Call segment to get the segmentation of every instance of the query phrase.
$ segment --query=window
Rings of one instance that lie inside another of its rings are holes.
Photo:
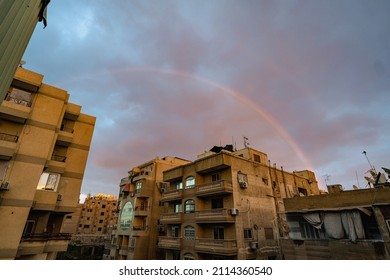
[[[186,189],[190,188],[194,188],[195,186],[195,177],[191,176],[189,178],[188,176],[186,180],[185,187]]]
[[[4,180],[6,175],[7,170],[9,165],[9,161],[1,160],[0,161],[0,181]]]
[[[183,187],[183,186],[182,182],[175,182],[177,183],[173,183],[175,184],[175,188],[178,190],[178,189],[182,189]]]
[[[103,220],[99,220],[99,223],[103,223]]]
[[[259,162],[260,163],[261,162],[260,157],[259,155],[255,154],[254,155],[254,160],[255,162]]]
[[[42,190],[47,190],[56,191],[60,180],[60,174],[43,172],[38,183],[37,189]]]
[[[211,207],[212,209],[216,209],[223,208],[223,198],[215,198],[211,200]]]
[[[72,219],[72,216],[68,215],[67,214],[66,219]]]
[[[174,211],[175,213],[179,213],[182,212],[182,206],[181,202],[179,203],[175,203],[174,206]]]
[[[219,226],[215,226],[217,227],[214,227],[214,239],[224,239],[224,227]]]
[[[178,251],[174,250],[173,252],[172,250],[172,259],[175,260],[180,260],[180,251]]]
[[[136,188],[135,192],[138,193],[142,192],[141,191],[142,185],[142,181],[137,181],[136,184]]]
[[[252,229],[248,228],[246,229],[244,229],[244,239],[252,239]]]
[[[35,220],[27,220],[25,226],[23,233],[24,234],[33,234],[34,230],[35,222]]]
[[[263,184],[268,185],[268,178],[264,177],[262,179]]]
[[[106,205],[102,205],[102,208],[106,208]]]
[[[125,230],[129,228],[133,220],[133,206],[131,202],[129,201],[127,201],[124,206],[121,212],[120,217],[120,225],[123,230]]]
[[[185,204],[185,213],[194,213],[195,211],[195,201],[192,199],[190,199],[186,201]]]
[[[172,233],[172,237],[178,238],[179,236],[180,229],[179,226],[172,226],[171,229]]]
[[[214,174],[212,174],[211,178],[212,176],[212,182],[219,181],[220,179],[220,174],[218,173]]]
[[[195,228],[192,226],[186,226],[184,229],[184,238],[187,240],[195,240]]]
[[[273,230],[272,228],[264,228],[265,235],[265,239],[268,240],[272,240],[274,239]]]

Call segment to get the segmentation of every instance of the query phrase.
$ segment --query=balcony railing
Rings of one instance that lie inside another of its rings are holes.
[[[181,238],[177,237],[164,236],[160,236],[159,239],[158,247],[164,249],[173,249],[180,250],[181,246]]]
[[[164,201],[169,201],[181,199],[183,195],[183,189],[169,189],[164,192],[163,192],[161,197],[161,201],[166,202]]]
[[[66,125],[61,125],[60,130],[63,131],[71,133],[74,133],[74,129],[69,127],[64,126]]]
[[[183,213],[179,212],[175,213],[165,213],[161,214],[160,218],[160,222],[163,224],[176,223],[181,223],[182,219],[182,217]]]
[[[11,96],[8,96],[6,99],[6,100],[14,103],[17,104],[27,107],[31,107],[33,102],[22,99]]]
[[[195,219],[197,223],[222,222],[235,222],[235,218],[234,217],[231,213],[231,209],[219,208],[217,209],[211,209],[196,211],[195,215]]]
[[[65,162],[66,160],[66,156],[55,155],[53,154],[51,158],[51,160],[61,162]]]
[[[231,181],[227,181],[223,180],[221,181],[212,182],[210,183],[196,186],[196,195],[199,196],[206,196],[218,194],[228,194],[233,192],[233,186]]]
[[[232,239],[196,239],[195,242],[195,251],[199,252],[208,253],[214,253],[224,255],[236,255],[238,250],[237,249],[237,241]]]
[[[0,140],[16,143],[18,142],[18,137],[17,135],[13,135],[4,133],[0,133]]]
[[[56,240],[70,240],[72,236],[72,234],[64,233],[37,233],[33,234],[24,234],[22,237],[22,241],[37,241]]]

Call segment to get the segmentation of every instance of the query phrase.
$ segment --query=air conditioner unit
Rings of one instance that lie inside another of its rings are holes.
[[[234,208],[233,208],[231,209],[230,210],[230,215],[234,216],[238,215],[238,209]]]
[[[10,188],[10,183],[6,181],[6,182],[1,183],[0,188],[0,190],[8,191]]]
[[[254,242],[250,242],[250,248],[254,250],[258,248],[258,242],[252,241]]]
[[[57,197],[57,201],[62,201],[62,197],[63,199],[62,194],[58,194]]]
[[[162,193],[166,192],[167,189],[169,185],[169,183],[165,182],[160,182],[160,187],[159,185],[160,193]]]

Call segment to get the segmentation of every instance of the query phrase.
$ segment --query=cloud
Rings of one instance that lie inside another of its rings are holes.
[[[243,145],[243,136],[249,137],[252,147],[267,153],[272,161],[290,171],[308,167],[292,146],[296,145],[310,162],[320,181],[324,174],[332,173],[334,182],[350,186],[358,173],[361,179],[367,166],[361,152],[364,148],[378,165],[388,165],[390,131],[388,106],[390,97],[390,40],[389,2],[361,1],[291,1],[284,3],[269,1],[123,1],[71,1],[51,3],[49,7],[49,26],[43,30],[37,28],[25,54],[26,67],[45,75],[45,82],[66,89],[71,95],[71,102],[82,104],[82,111],[97,117],[97,121],[82,191],[93,193],[105,192],[116,195],[118,182],[132,167],[159,156],[176,156],[193,160],[200,153],[216,145],[236,142],[239,149]]]

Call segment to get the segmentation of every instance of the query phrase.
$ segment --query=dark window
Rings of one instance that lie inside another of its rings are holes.
[[[244,229],[244,238],[247,239],[252,239],[252,229]]]
[[[265,235],[265,239],[268,240],[273,240],[274,238],[273,233],[273,229],[271,228],[264,228]]]
[[[215,198],[211,200],[211,208],[214,209],[223,208],[223,198]]]
[[[254,154],[254,160],[255,162],[259,162],[260,163],[261,162],[260,157],[259,155]]]
[[[195,201],[191,199],[190,199],[186,201],[185,204],[185,213],[194,213],[195,211]]]
[[[219,181],[220,179],[220,174],[218,173],[214,174],[212,176],[212,182]]]
[[[224,239],[224,228],[222,227],[217,226],[219,227],[214,227],[214,239]]]
[[[33,220],[27,220],[25,226],[23,234],[32,234],[34,231],[35,221]]]

